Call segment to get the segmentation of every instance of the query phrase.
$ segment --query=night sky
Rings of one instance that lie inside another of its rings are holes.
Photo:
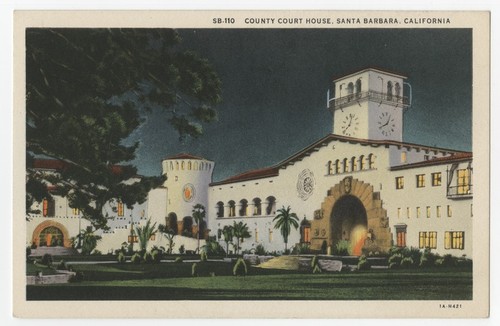
[[[193,50],[211,62],[222,82],[223,102],[217,106],[219,120],[204,126],[204,135],[197,139],[190,139],[180,142],[178,136],[168,124],[167,115],[157,110],[145,116],[145,123],[135,131],[130,140],[140,140],[140,146],[134,163],[142,175],[160,175],[162,158],[184,152],[204,157],[216,162],[213,180],[217,181],[250,169],[266,167],[277,163],[331,132],[332,118],[326,107],[326,95],[334,78],[368,67],[377,67],[406,75],[413,89],[413,105],[404,114],[404,141],[459,150],[472,150],[472,32],[468,29],[236,29],[200,29],[196,30],[179,30],[182,40],[182,48]]]

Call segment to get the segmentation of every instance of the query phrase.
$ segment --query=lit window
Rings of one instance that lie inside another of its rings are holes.
[[[407,209],[407,218],[410,218],[411,216],[410,212],[410,208],[408,206]]]
[[[119,217],[124,216],[124,208],[123,203],[120,199],[117,203],[117,213]]]
[[[419,218],[420,218],[421,214],[421,210],[420,207],[417,207],[416,210],[416,217]]]
[[[270,227],[269,232],[269,242],[272,242],[273,240],[273,231]]]
[[[192,164],[190,160],[187,165],[188,170],[191,170],[192,166]]]
[[[417,188],[420,188],[425,187],[425,175],[423,174],[419,174],[421,175],[416,175],[416,178]]]
[[[332,161],[328,161],[327,166],[327,175],[331,175],[333,174]]]
[[[396,189],[403,189],[404,187],[404,177],[402,176],[398,177],[395,178],[396,184]]]
[[[340,172],[340,161],[337,159],[335,162],[335,168],[334,166],[335,174],[339,174]]]
[[[447,215],[448,217],[452,217],[452,210],[451,205],[448,205],[447,208]]]
[[[42,207],[42,212],[44,217],[48,216],[48,201],[47,199],[43,199]]]
[[[399,219],[401,216],[401,208],[397,208],[397,215]]]
[[[359,170],[364,170],[365,168],[364,159],[364,155],[361,155],[359,159]]]
[[[431,174],[432,178],[432,186],[441,186],[441,173],[439,172],[435,173],[433,173]]]
[[[406,163],[407,157],[407,153],[405,152],[401,152],[401,163]]]
[[[460,194],[469,194],[470,190],[470,170],[468,169],[460,169],[457,171],[458,181],[457,193]]]
[[[406,245],[406,226],[396,226],[396,245],[399,247],[405,247]]]
[[[356,157],[352,157],[351,160],[351,171],[353,172],[357,170],[357,161]]]
[[[346,173],[348,172],[348,162],[347,158],[344,158],[343,161],[343,165],[342,163],[343,168],[343,172]]]
[[[426,214],[427,218],[430,218],[431,216],[431,208],[432,207],[428,206],[426,208]]]
[[[440,218],[441,216],[441,206],[436,206],[436,217]]]
[[[255,235],[255,242],[258,242],[259,240],[258,233],[258,229],[255,229],[254,233]]]
[[[44,217],[51,217],[55,216],[55,204],[54,200],[48,199],[43,199],[42,206],[42,213]]]
[[[374,169],[374,156],[373,154],[369,154],[368,157],[368,169]]]
[[[419,248],[425,248],[436,249],[437,247],[437,232],[432,231],[430,232],[419,232]]]
[[[231,202],[230,200],[228,204],[229,206],[229,217],[234,217],[235,215],[235,202],[231,200]]]
[[[72,212],[74,216],[80,215],[79,214],[79,209],[77,208],[72,208]]]
[[[459,249],[463,250],[464,248],[464,236],[465,232],[461,231],[448,231],[446,232],[445,233],[445,249]]]

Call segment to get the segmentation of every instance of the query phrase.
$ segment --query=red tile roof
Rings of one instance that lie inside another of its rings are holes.
[[[279,167],[269,167],[265,168],[247,171],[224,180],[217,182],[211,183],[211,185],[221,185],[236,182],[259,179],[277,176],[279,173]]]
[[[60,160],[50,159],[36,159],[34,160],[33,161],[33,168],[38,169],[59,170],[63,170],[69,167],[71,165],[68,163]]]
[[[465,161],[472,160],[473,156],[472,152],[459,152],[461,153],[456,153],[449,156],[441,157],[423,161],[407,164],[391,167],[391,170],[400,170],[428,166],[438,165],[444,163],[451,163]]]

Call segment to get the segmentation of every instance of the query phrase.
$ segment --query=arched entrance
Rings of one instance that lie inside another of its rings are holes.
[[[67,229],[62,224],[52,221],[45,221],[38,225],[36,229],[34,230],[32,239],[32,243],[36,244],[39,247],[52,247],[56,246],[71,247],[71,243]]]
[[[359,256],[367,238],[368,227],[367,229],[367,216],[366,211],[361,201],[357,197],[350,195],[345,195],[335,202],[330,219],[331,219],[331,232],[333,243],[337,243],[342,240],[346,241],[350,243],[351,254]]]
[[[348,240],[351,244],[351,253],[357,255],[371,252],[387,252],[392,244],[392,236],[389,226],[389,220],[379,192],[375,192],[372,185],[348,176],[329,189],[320,209],[314,211],[314,219],[311,224],[312,237],[311,242],[311,249],[319,251],[326,246],[334,248],[340,240]]]

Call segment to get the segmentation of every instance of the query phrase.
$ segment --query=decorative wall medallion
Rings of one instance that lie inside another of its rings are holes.
[[[310,170],[306,169],[299,174],[297,184],[297,191],[298,195],[301,199],[305,201],[306,200],[312,195],[314,189],[315,183],[314,175],[313,174]]]
[[[326,230],[324,229],[321,230],[321,235],[322,237],[326,236]]]
[[[317,228],[315,229],[314,230],[314,234],[316,237],[319,236],[319,229]]]
[[[317,210],[315,210],[314,213],[314,219],[318,220],[323,218],[323,210],[321,209]]]
[[[184,185],[182,191],[182,196],[185,202],[190,202],[194,199],[195,195],[195,187],[191,184],[187,183],[189,184]]]
[[[351,176],[344,178],[343,183],[344,181],[344,189],[345,193],[349,194],[351,192],[352,180],[352,176]]]

